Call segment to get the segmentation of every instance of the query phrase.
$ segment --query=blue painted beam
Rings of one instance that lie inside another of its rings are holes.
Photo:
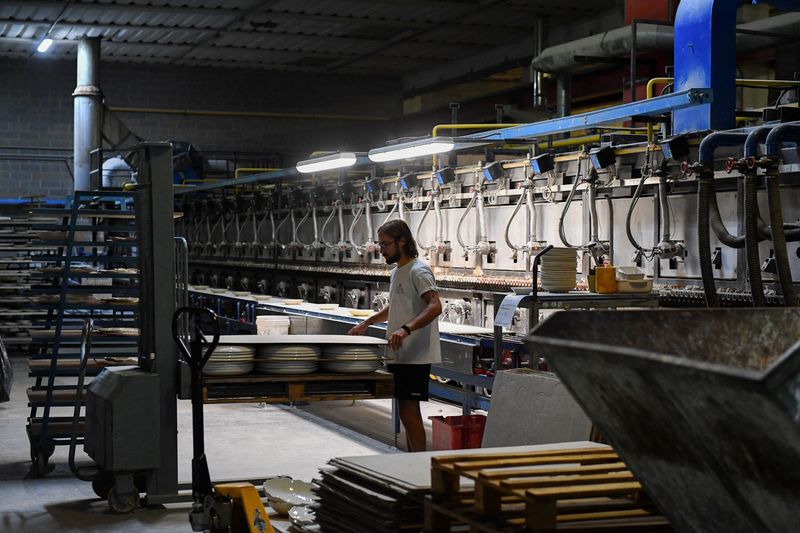
[[[682,0],[676,13],[674,28],[674,91],[684,91],[700,87],[707,87],[713,89],[714,101],[698,108],[677,110],[673,116],[673,134],[688,133],[699,131],[730,129],[735,126],[736,27],[736,14],[740,3],[732,0]],[[770,0],[766,3],[785,11],[800,11],[800,3],[796,0]]]
[[[529,124],[456,137],[457,140],[476,140],[497,141],[509,139],[529,139],[545,137],[551,135],[601,126],[605,124],[628,120],[635,116],[650,116],[659,115],[677,110],[690,108],[709,103],[713,100],[711,89],[696,89],[671,94],[580,114]]]

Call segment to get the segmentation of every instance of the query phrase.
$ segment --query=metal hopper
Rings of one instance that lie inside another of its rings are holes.
[[[544,356],[593,421],[597,423],[677,531],[707,533],[800,532],[800,342],[800,309],[732,309],[712,310],[577,311],[556,313],[533,330],[526,341],[532,353]]]

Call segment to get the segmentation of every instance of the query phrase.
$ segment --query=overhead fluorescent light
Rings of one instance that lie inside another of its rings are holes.
[[[375,162],[384,162],[421,157],[449,152],[454,149],[456,144],[453,138],[449,137],[431,137],[405,143],[400,143],[370,150],[368,154],[369,159]]]
[[[301,161],[296,164],[297,171],[301,173],[310,173],[349,167],[355,164],[357,160],[357,154],[350,152],[339,152],[324,156]]]
[[[40,53],[45,53],[52,45],[54,41],[51,38],[47,37],[42,40],[39,44],[37,48],[37,52]]]

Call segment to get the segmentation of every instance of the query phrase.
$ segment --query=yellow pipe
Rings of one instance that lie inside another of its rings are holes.
[[[386,121],[392,117],[382,116],[371,116],[328,114],[289,113],[275,112],[254,112],[232,111],[198,110],[161,108],[117,107],[110,107],[110,111],[121,113],[140,113],[163,114],[193,116],[216,116],[254,118],[273,118],[319,120],[340,120],[363,121]]]
[[[498,129],[523,125],[523,124],[502,123],[496,124],[491,124],[486,123],[482,124],[438,124],[433,127],[431,133],[432,137],[436,137],[440,129],[450,129],[454,130],[467,129],[481,129],[485,130]]]
[[[553,148],[560,148],[580,145],[590,143],[599,142],[601,137],[598,133],[593,135],[585,135],[571,138],[556,140],[552,142],[542,142],[538,144],[538,147],[542,149]]]
[[[270,172],[281,170],[283,170],[279,168],[237,168],[235,171],[235,179],[239,178],[240,173],[245,172],[249,173]]]
[[[800,82],[792,80],[747,79],[736,79],[734,83],[738,86],[744,86],[749,85],[759,87],[785,88],[790,87],[800,87]],[[652,99],[655,85],[671,83],[675,80],[671,77],[657,77],[649,80],[646,86],[646,99]],[[653,124],[647,124],[648,138],[648,144],[652,144],[653,134]],[[741,120],[746,117],[736,117],[737,120]]]

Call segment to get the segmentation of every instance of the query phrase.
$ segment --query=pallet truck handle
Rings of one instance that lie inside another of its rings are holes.
[[[220,333],[220,328],[217,315],[211,310],[206,308],[182,307],[176,310],[172,320],[172,329],[173,337],[179,348],[181,360],[193,368],[202,369],[219,343]],[[200,328],[200,320],[205,315],[209,317],[213,328],[213,338],[210,343],[205,342],[205,337]],[[180,332],[181,320],[184,316],[188,321],[189,329],[189,346],[183,339]],[[202,347],[205,343],[209,347],[203,352]]]

